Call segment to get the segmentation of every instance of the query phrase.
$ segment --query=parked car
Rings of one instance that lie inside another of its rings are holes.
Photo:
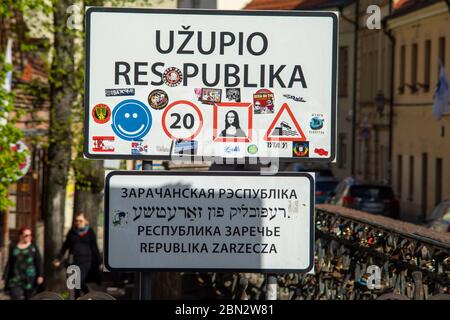
[[[438,204],[431,214],[430,219],[428,219],[428,227],[436,231],[441,232],[450,232],[450,199],[448,200],[442,201],[442,202]]]
[[[330,199],[329,203],[368,212],[374,214],[384,215],[393,218],[398,218],[399,214],[399,205],[397,200],[391,187],[386,185],[364,184],[352,178],[347,178],[338,184]]]
[[[333,191],[336,187],[338,183],[338,181],[331,177],[332,178],[325,178],[317,177],[315,181],[315,200],[316,204],[326,203]]]

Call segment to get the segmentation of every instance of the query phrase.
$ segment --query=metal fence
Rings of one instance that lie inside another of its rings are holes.
[[[278,275],[278,299],[321,300],[334,299],[338,300],[411,299],[425,300],[440,299],[450,299],[450,234],[438,233],[421,226],[363,212],[332,205],[318,205],[316,209],[315,226],[315,265],[314,272],[303,274],[292,273]],[[217,298],[248,299],[264,299],[266,279],[265,274],[225,274],[211,273],[199,275],[202,285],[209,284],[214,288],[213,292]]]

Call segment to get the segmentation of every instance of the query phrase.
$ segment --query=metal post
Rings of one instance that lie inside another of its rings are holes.
[[[355,6],[355,13],[354,36],[354,54],[353,77],[352,108],[352,143],[351,166],[351,174],[354,178],[356,171],[356,138],[357,132],[356,128],[357,124],[357,79],[358,55],[358,38],[359,16],[359,0],[357,0]]]
[[[266,300],[277,300],[277,278],[276,274],[267,274],[267,281],[266,296]]]
[[[139,300],[151,300],[151,273],[149,272],[140,272],[138,273],[139,277]],[[152,161],[145,161],[145,159],[142,163],[142,169],[143,171],[148,170],[152,170],[153,165]]]

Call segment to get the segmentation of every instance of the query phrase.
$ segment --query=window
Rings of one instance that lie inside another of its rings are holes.
[[[402,164],[402,155],[398,155],[397,164],[397,190],[399,199],[401,198],[402,194],[402,169],[403,171]]]
[[[427,214],[427,210],[428,182],[428,157],[427,153],[422,153],[422,168],[421,185],[422,189],[421,198],[421,210],[424,218],[425,218]]]
[[[405,81],[405,68],[406,50],[404,44],[402,47],[401,45],[400,58],[400,74],[399,93],[402,94],[404,93]]]
[[[414,156],[410,156],[409,163],[409,194],[408,198],[410,202],[411,201],[413,200],[414,192]]]
[[[425,44],[424,53],[424,73],[423,86],[424,92],[429,92],[430,82],[431,52],[431,40],[426,40]]]
[[[446,63],[445,58],[446,53],[445,50],[446,44],[445,37],[440,37],[439,40],[439,58],[443,65],[447,64]]]
[[[339,89],[339,97],[347,97],[348,93],[348,47],[346,46],[342,46],[344,47],[340,47],[339,52],[339,83],[338,81]]]
[[[435,181],[435,205],[439,204],[442,200],[442,186],[443,178],[442,180],[443,175],[442,168],[442,158],[436,158]]]
[[[417,43],[412,44],[411,59],[411,92],[413,93],[417,92],[417,87],[416,89],[417,81],[417,69],[418,51],[418,47]]]

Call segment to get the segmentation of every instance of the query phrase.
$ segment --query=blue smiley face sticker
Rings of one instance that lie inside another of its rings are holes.
[[[149,131],[152,125],[152,117],[150,111],[145,104],[137,100],[129,99],[121,102],[113,109],[112,116],[112,128],[115,134],[122,139],[130,141],[134,140],[138,140],[145,136]]]

